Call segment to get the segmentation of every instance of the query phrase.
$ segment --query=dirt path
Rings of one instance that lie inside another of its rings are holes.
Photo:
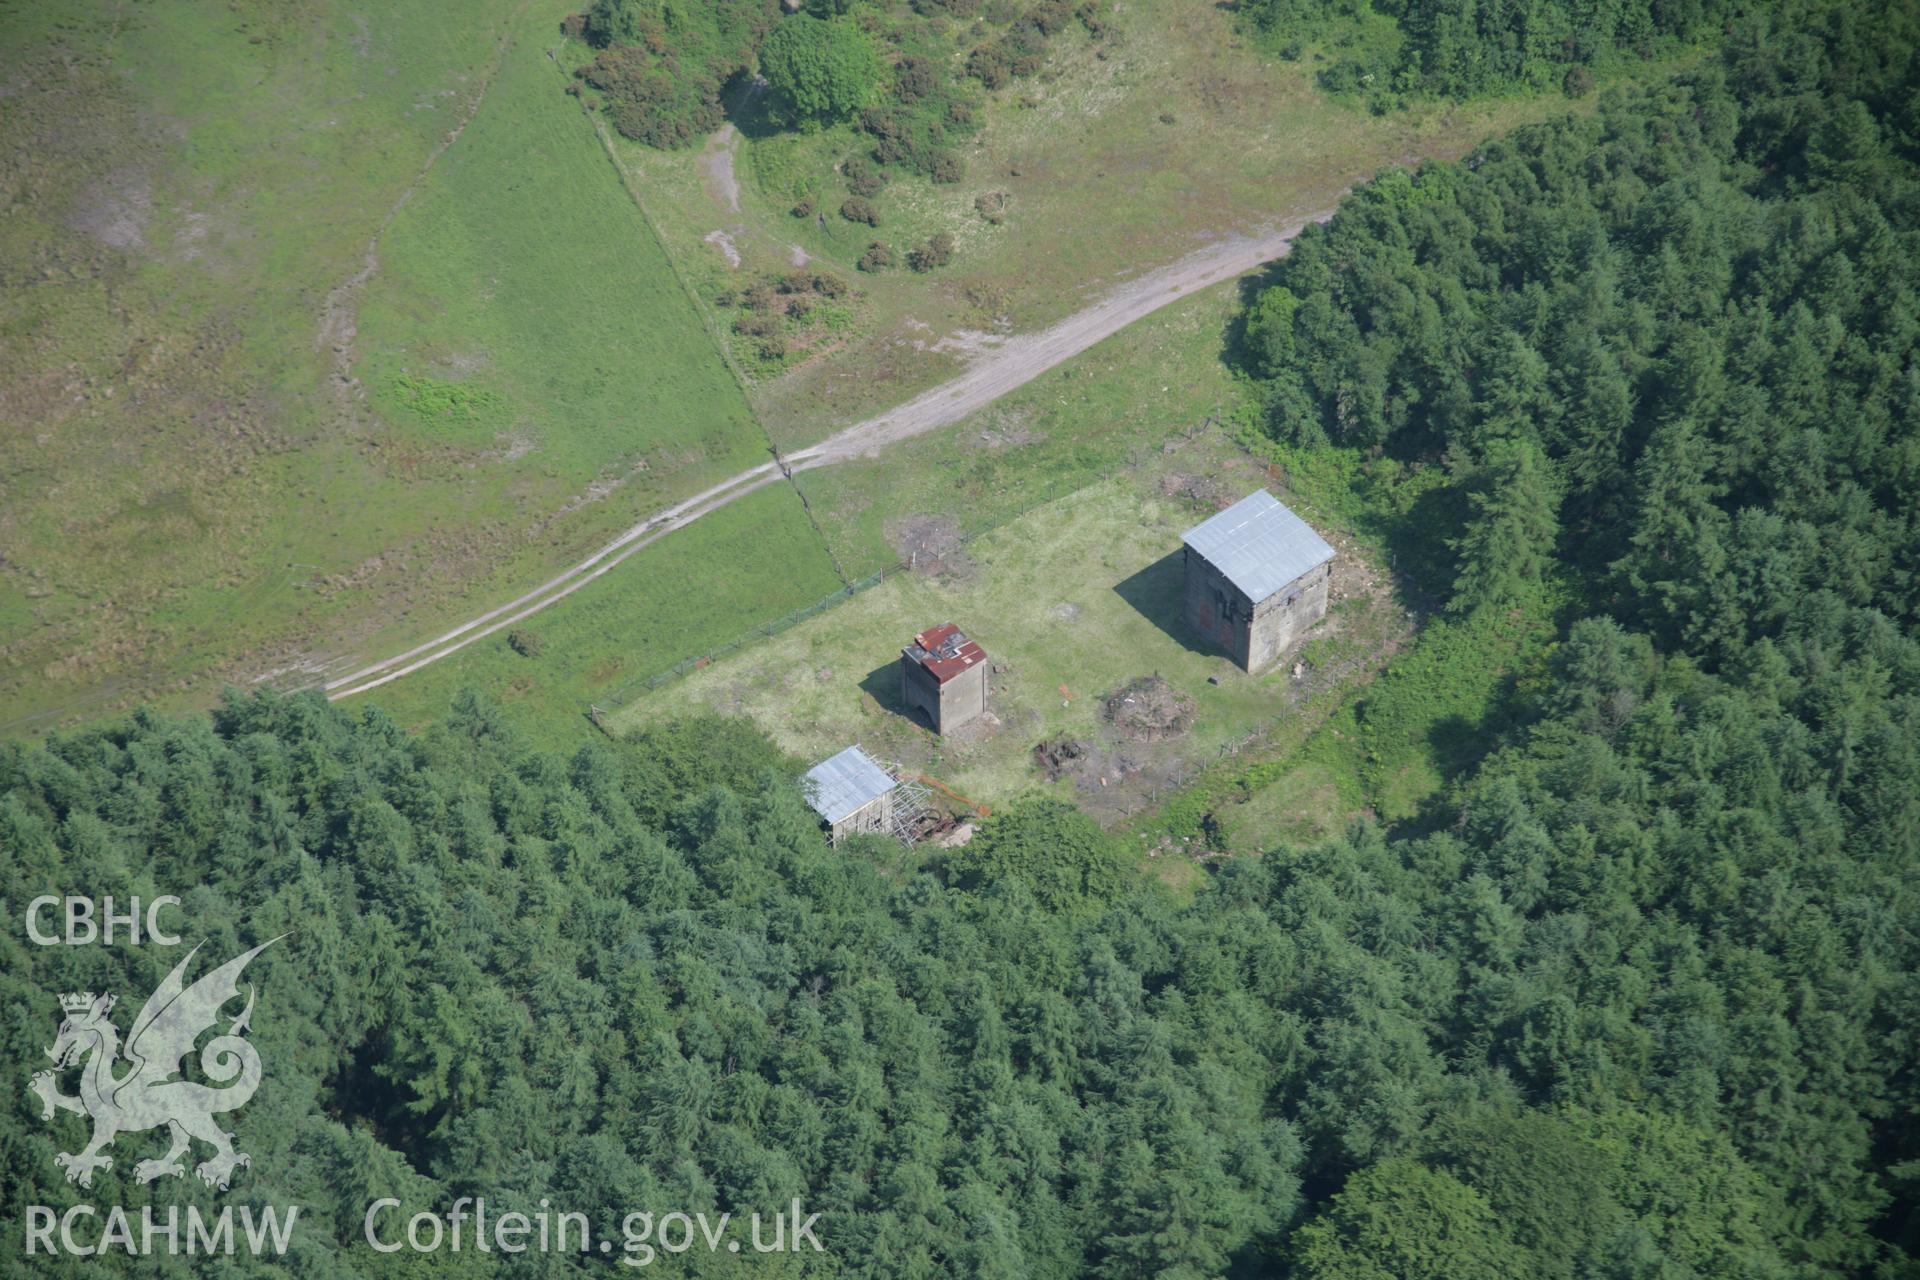
[[[1116,289],[1101,300],[1038,334],[1013,337],[976,359],[966,372],[904,404],[786,456],[795,471],[874,454],[886,445],[957,422],[1154,311],[1199,290],[1236,277],[1283,255],[1300,231],[1323,214],[1262,235],[1230,237]]]
[[[727,123],[709,137],[699,161],[699,166],[716,200],[725,204],[727,211],[737,215],[740,211],[740,186],[735,174],[733,144],[737,134],[733,124]]]
[[[371,690],[443,659],[554,604],[666,535],[737,499],[801,471],[876,454],[887,446],[957,422],[1147,315],[1195,292],[1241,275],[1284,255],[1303,227],[1331,216],[1331,210],[1258,235],[1232,236],[1113,290],[1099,301],[1038,334],[1018,336],[979,358],[965,373],[896,408],[852,426],[783,458],[742,472],[635,525],[575,565],[511,601],[404,652],[327,682],[323,687],[333,700]]]

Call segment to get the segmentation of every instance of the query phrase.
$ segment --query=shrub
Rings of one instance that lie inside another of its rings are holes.
[[[871,38],[857,26],[847,21],[827,21],[802,13],[782,21],[764,41],[759,54],[760,65],[782,113],[793,123],[826,124],[852,116],[871,100],[881,73],[881,61]]]
[[[973,841],[955,851],[949,864],[949,878],[963,891],[980,892],[995,884],[1018,882],[1048,911],[1071,912],[1096,908],[1123,891],[1131,874],[1117,842],[1081,811],[1052,797],[1026,797],[982,822]]]
[[[510,648],[519,655],[529,658],[537,657],[544,647],[544,641],[535,631],[517,628],[508,632],[507,641]]]
[[[635,0],[595,0],[588,10],[579,16],[581,32],[592,45],[603,48],[619,45],[636,45],[643,40],[645,33],[641,5]]]
[[[879,212],[869,200],[858,196],[850,196],[840,207],[840,215],[847,220],[875,227],[880,225]]]
[[[872,242],[857,263],[858,269],[868,272],[876,272],[890,268],[895,264],[895,255],[890,246],[883,242]]]
[[[937,184],[951,185],[960,182],[964,176],[964,166],[959,157],[951,151],[939,153],[934,159],[929,174],[931,181]]]
[[[990,90],[1001,88],[1012,79],[1011,60],[999,44],[976,47],[968,57],[967,72]]]
[[[693,143],[721,124],[724,115],[720,100],[721,84],[712,75],[682,66],[671,56],[657,56],[642,46],[621,46],[603,51],[577,74],[589,85],[605,95],[605,110],[615,129],[628,138],[661,148],[675,148]]]
[[[1027,19],[1041,35],[1049,37],[1056,34],[1072,22],[1074,17],[1073,8],[1069,0],[1047,0],[1032,10]]]
[[[1585,66],[1576,65],[1569,68],[1563,79],[1562,88],[1566,97],[1575,99],[1584,97],[1593,91],[1595,80],[1592,72]]]
[[[872,197],[879,195],[887,183],[885,171],[865,157],[850,157],[843,163],[842,170],[849,189],[855,196]]]
[[[894,69],[894,93],[903,104],[910,105],[936,93],[940,87],[938,65],[930,58],[910,56],[901,59]]]
[[[974,207],[990,225],[1000,225],[1005,221],[1007,208],[1010,200],[1010,194],[1003,191],[998,192],[984,193],[976,197]]]
[[[815,213],[815,201],[810,197],[804,197],[794,205],[790,212],[793,217],[805,219]]]
[[[951,261],[955,246],[951,235],[942,231],[930,237],[924,244],[913,249],[908,256],[909,266],[916,272],[926,272],[945,265]]]

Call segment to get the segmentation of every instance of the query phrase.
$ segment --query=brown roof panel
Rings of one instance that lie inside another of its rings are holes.
[[[949,623],[922,632],[915,636],[911,644],[903,649],[903,655],[932,673],[938,683],[944,684],[987,659],[981,646],[971,640],[954,624]]]

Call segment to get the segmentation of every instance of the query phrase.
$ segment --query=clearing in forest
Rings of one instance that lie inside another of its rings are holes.
[[[646,694],[608,721],[615,734],[658,719],[708,712],[749,715],[796,755],[814,759],[855,741],[978,800],[995,803],[1032,786],[1061,786],[1104,821],[1123,818],[1162,798],[1204,765],[1272,728],[1300,705],[1350,679],[1395,645],[1405,626],[1403,614],[1362,584],[1373,576],[1367,561],[1338,528],[1325,530],[1341,548],[1333,610],[1315,635],[1347,634],[1352,661],[1295,677],[1289,664],[1251,677],[1191,637],[1180,619],[1180,533],[1233,495],[1275,482],[1269,472],[1208,432],[1117,476],[1037,508],[960,546],[947,545],[840,606]],[[989,716],[943,739],[906,714],[900,700],[898,662],[901,645],[921,630],[951,620],[982,645],[990,658]],[[920,548],[928,529],[900,530]]]

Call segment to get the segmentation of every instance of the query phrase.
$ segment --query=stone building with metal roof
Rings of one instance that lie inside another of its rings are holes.
[[[986,711],[988,663],[984,650],[951,622],[919,633],[901,652],[901,700],[911,710],[923,712],[936,733],[946,733],[983,715]]]
[[[847,836],[865,832],[891,835],[910,845],[916,839],[926,813],[927,793],[925,787],[871,757],[856,744],[819,763],[807,771],[801,780],[808,804],[818,813],[836,847]]]
[[[1327,610],[1334,549],[1304,521],[1262,488],[1188,531],[1183,537],[1185,570],[1184,612],[1189,626],[1204,639],[1226,651],[1240,667],[1255,674],[1271,666]]]

